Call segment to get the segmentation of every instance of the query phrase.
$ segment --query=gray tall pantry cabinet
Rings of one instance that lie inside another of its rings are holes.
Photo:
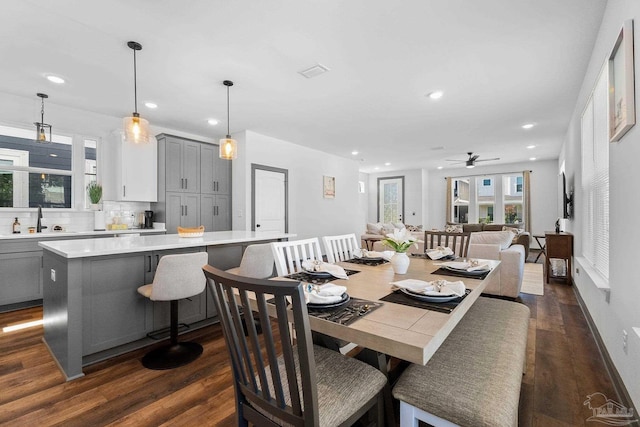
[[[166,223],[167,233],[177,233],[177,226],[190,227],[205,226],[205,231],[222,231],[231,229],[231,161],[218,158],[218,145],[211,144],[160,133],[157,137],[158,145],[158,203],[151,205],[155,212],[155,221]]]

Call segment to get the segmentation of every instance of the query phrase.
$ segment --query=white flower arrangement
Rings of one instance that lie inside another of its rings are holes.
[[[418,243],[418,239],[411,234],[406,228],[401,229],[395,229],[393,233],[386,234],[386,238],[382,240],[383,244],[392,248],[395,252],[402,253],[406,252],[412,245],[418,248],[417,241]]]

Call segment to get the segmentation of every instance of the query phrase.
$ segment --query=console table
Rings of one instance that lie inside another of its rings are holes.
[[[546,245],[545,258],[546,283],[548,283],[550,277],[555,278],[564,278],[567,284],[572,285],[572,280],[571,275],[572,267],[573,235],[570,233],[562,232],[558,233],[552,232],[545,232],[545,241]],[[566,261],[566,276],[552,276],[550,272],[551,268],[550,261],[552,258]]]

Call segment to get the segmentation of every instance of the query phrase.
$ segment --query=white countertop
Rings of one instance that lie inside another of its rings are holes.
[[[95,231],[60,232],[54,231],[49,231],[38,233],[25,233],[0,235],[0,241],[5,240],[37,239],[64,239],[65,237],[84,236],[108,236],[132,234],[161,233],[167,230],[163,228],[161,229],[135,229],[117,230]]]
[[[79,258],[151,251],[193,247],[199,247],[239,243],[296,237],[295,234],[275,232],[264,232],[242,231],[206,232],[202,237],[192,238],[181,238],[177,234],[91,239],[61,240],[48,242],[44,241],[38,243],[41,247],[65,258]]]

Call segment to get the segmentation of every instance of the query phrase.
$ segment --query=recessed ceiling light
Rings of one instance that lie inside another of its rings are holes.
[[[49,154],[50,157],[58,157],[58,155],[53,153]]]
[[[216,125],[219,123],[218,120],[214,119],[208,119],[207,121],[209,125],[215,126]]]
[[[528,149],[532,149],[536,147],[536,145],[529,145],[525,147]]]
[[[443,91],[439,90],[432,92],[427,95],[430,99],[435,100],[440,99],[443,95]]]
[[[312,78],[322,74],[331,70],[327,67],[323,65],[318,63],[318,64],[304,70],[298,72],[298,73],[307,78]]]
[[[374,167],[374,170],[379,170],[379,167]]]
[[[531,161],[535,161],[536,159],[536,157],[532,157],[528,159]]]
[[[152,102],[145,102],[145,105],[147,108],[154,109],[158,107],[158,105]]]
[[[534,127],[536,125],[533,123],[529,123],[522,125],[522,128],[525,129],[530,129]]]
[[[443,166],[438,166],[437,169],[439,170],[443,169]]]
[[[383,165],[388,166],[392,165],[391,164],[390,162],[387,162]]]
[[[47,75],[46,77],[49,81],[57,84],[61,84],[65,83],[65,80],[62,78],[58,76],[52,75]]]
[[[352,155],[356,155],[360,153],[359,152],[355,150],[351,152]]]

